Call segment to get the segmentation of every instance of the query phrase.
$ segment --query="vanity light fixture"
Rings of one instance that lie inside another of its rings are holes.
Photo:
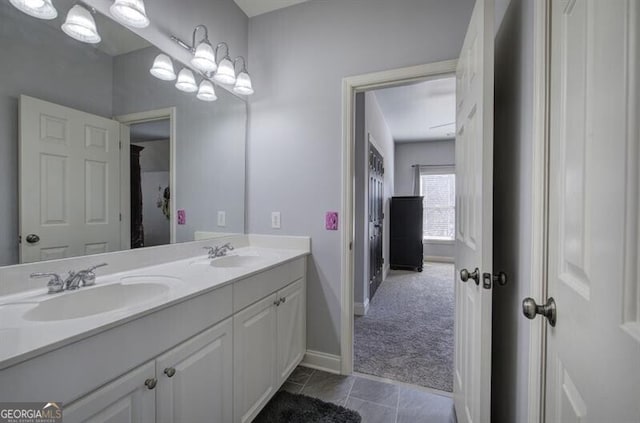
[[[165,54],[159,54],[155,59],[152,68],[150,69],[150,73],[157,78],[166,81],[171,81],[176,79],[176,76],[171,58]]]
[[[218,68],[213,78],[217,82],[224,84],[230,85],[235,84],[236,80],[234,65],[229,56],[229,50],[228,46],[225,42],[221,42],[216,46],[215,53],[216,59],[218,56],[218,49],[225,46],[226,54],[218,63]]]
[[[217,100],[217,96],[216,96],[213,84],[208,80],[204,79],[200,84],[197,95],[197,98],[203,101],[211,102]]]
[[[110,10],[111,15],[119,22],[127,26],[138,28],[144,28],[148,26],[150,22],[146,14],[145,7],[143,0],[115,0],[115,2],[111,5]]]
[[[15,7],[24,13],[37,18],[48,20],[55,19],[58,15],[57,11],[53,5],[51,0],[10,0],[10,3]]]
[[[80,4],[76,4],[68,12],[65,22],[62,24],[61,29],[69,36],[79,41],[91,44],[95,44],[100,42],[101,38],[97,31],[96,25],[91,11],[88,10]]]
[[[182,91],[190,93],[198,90],[193,73],[189,68],[183,68],[178,75],[176,85],[175,83],[176,88]]]
[[[238,56],[234,61],[234,68],[236,63],[240,60],[242,60],[242,67],[240,71],[237,75],[235,85],[233,91],[238,94],[245,95],[250,95],[254,93],[251,80],[246,68],[246,62],[243,56]]]

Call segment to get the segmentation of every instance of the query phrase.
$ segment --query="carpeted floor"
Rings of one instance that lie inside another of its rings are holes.
[[[284,391],[280,391],[274,397],[265,407],[254,420],[254,423],[361,423],[361,417],[358,412],[346,408],[338,405],[300,394],[295,394]]]
[[[367,316],[355,316],[354,363],[355,371],[403,382],[451,392],[453,388],[454,328],[454,269],[452,264],[426,263],[423,272],[391,271],[386,280],[382,283],[372,301]]]

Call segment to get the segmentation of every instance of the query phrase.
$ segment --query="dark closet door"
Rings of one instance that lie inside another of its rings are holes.
[[[369,266],[369,299],[371,300],[382,281],[383,273],[383,225],[384,215],[383,211],[384,179],[384,164],[383,157],[373,145],[369,142],[369,191],[368,195],[369,209]]]
[[[141,177],[140,154],[144,147],[134,145],[130,145],[130,164],[131,220],[131,248],[137,248],[144,247],[143,208],[143,198],[141,184]]]

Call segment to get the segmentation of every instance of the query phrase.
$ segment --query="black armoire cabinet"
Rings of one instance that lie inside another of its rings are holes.
[[[423,270],[423,196],[402,196],[400,197],[392,197],[390,207],[390,269],[407,269],[421,271]]]

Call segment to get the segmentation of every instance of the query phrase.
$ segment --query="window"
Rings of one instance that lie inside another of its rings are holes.
[[[432,174],[421,174],[421,195],[424,196],[423,205],[424,210],[423,217],[423,239],[428,240],[453,241],[455,234],[455,173],[445,173],[441,170],[440,172]]]

